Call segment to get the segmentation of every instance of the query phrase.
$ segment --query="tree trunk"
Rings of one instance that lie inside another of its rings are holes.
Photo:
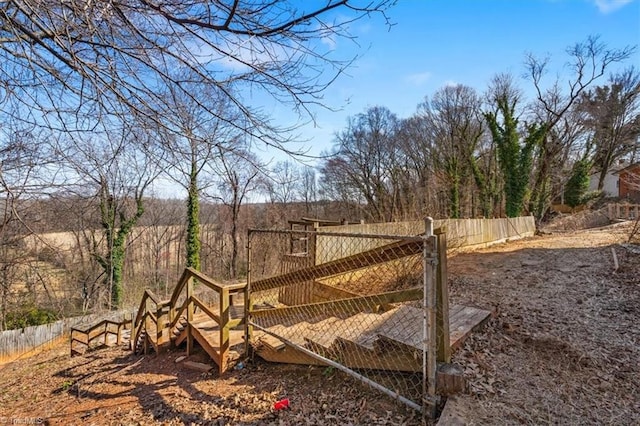
[[[200,228],[199,223],[199,197],[197,179],[197,164],[192,160],[190,177],[189,181],[187,207],[188,208],[187,217],[187,236],[186,253],[187,257],[186,266],[199,270],[200,268],[200,239],[199,232]]]

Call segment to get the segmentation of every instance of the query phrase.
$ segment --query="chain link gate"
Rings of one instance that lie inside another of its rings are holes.
[[[332,366],[351,375],[415,409],[425,412],[435,409],[436,345],[435,332],[436,310],[436,269],[438,245],[428,218],[425,236],[399,236],[300,231],[250,230],[248,244],[249,275],[248,280],[249,340],[254,352],[267,361]]]

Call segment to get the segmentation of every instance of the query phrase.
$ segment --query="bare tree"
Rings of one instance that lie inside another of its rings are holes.
[[[327,190],[338,191],[343,199],[356,201],[361,200],[365,203],[364,212],[373,221],[390,221],[402,215],[399,199],[400,188],[398,184],[397,173],[401,165],[400,158],[402,154],[396,136],[400,122],[395,115],[385,107],[371,107],[367,111],[349,119],[347,128],[336,135],[333,155],[325,161],[321,169],[323,176],[323,187]]]
[[[57,184],[57,178],[50,169],[51,165],[45,143],[47,134],[42,134],[31,126],[25,126],[13,120],[5,120],[0,127],[0,331],[7,327],[7,316],[11,311],[19,311],[22,305],[36,302],[35,288],[28,277],[34,273],[38,276],[38,259],[33,246],[27,245],[27,238],[36,240],[37,236],[33,229],[34,222],[38,220],[38,212],[33,209],[33,204],[38,198],[46,195],[48,186],[53,190]],[[47,291],[46,283],[41,280]]]
[[[415,114],[407,119],[401,121],[397,136],[400,147],[404,154],[405,172],[403,187],[404,186],[412,189],[404,191],[407,211],[414,211],[418,218],[428,214],[445,216],[448,205],[448,196],[445,205],[440,205],[438,193],[442,193],[435,170],[434,141],[431,135],[430,124],[423,114]]]
[[[260,184],[261,171],[263,167],[255,156],[249,152],[237,150],[226,151],[218,146],[218,159],[215,171],[218,177],[217,191],[211,198],[222,203],[229,210],[231,225],[230,233],[231,239],[231,253],[229,264],[228,276],[232,279],[237,278],[238,272],[239,236],[239,224],[241,208],[250,193],[257,190]]]
[[[574,123],[565,119],[567,114],[571,111],[573,106],[593,83],[604,76],[610,66],[623,61],[631,56],[636,48],[627,46],[621,49],[610,49],[596,36],[590,36],[584,41],[570,46],[566,51],[569,56],[567,66],[573,73],[565,87],[559,75],[547,89],[542,89],[550,62],[550,58],[540,58],[528,53],[525,64],[528,76],[534,84],[539,110],[538,114],[548,131],[539,144],[536,165],[536,173],[532,193],[532,207],[538,218],[542,217],[548,208],[551,192],[551,173],[556,170],[563,152],[567,151],[572,143],[576,141]]]
[[[241,133],[236,126],[219,117],[235,117],[234,122],[243,120],[235,105],[229,103],[225,95],[213,87],[201,91],[202,101],[197,101],[172,87],[164,94],[165,104],[165,111],[161,119],[165,123],[159,131],[159,136],[156,141],[148,146],[148,153],[165,171],[172,180],[184,188],[187,194],[187,222],[186,267],[200,268],[200,200],[201,192],[213,183],[214,170],[213,166],[219,159],[220,153],[232,148]],[[213,117],[201,109],[202,104],[207,104],[207,109],[218,111]],[[198,90],[198,85],[191,85],[192,90]]]
[[[300,183],[298,187],[299,197],[305,204],[305,211],[307,215],[312,214],[317,215],[314,211],[317,201],[317,178],[315,170],[313,167],[304,165],[300,173]]]
[[[94,192],[90,196],[97,198],[100,222],[103,233],[103,238],[92,240],[92,254],[103,270],[105,286],[109,293],[108,307],[116,309],[121,307],[123,299],[123,271],[127,239],[144,212],[144,195],[151,182],[158,174],[157,169],[149,161],[140,148],[147,143],[149,135],[125,125],[119,135],[109,132],[87,140],[81,138],[66,138],[61,141],[58,150],[59,156],[63,158],[70,169],[77,177],[76,186],[79,194],[86,194],[89,187]]]
[[[444,86],[436,92],[430,101],[426,99],[418,108],[418,114],[423,116],[427,122],[432,143],[435,165],[440,170],[440,175],[446,177],[446,184],[449,189],[449,207],[450,217],[457,218],[461,217],[461,209],[462,187],[467,186],[474,170],[472,166],[476,149],[484,131],[481,116],[481,100],[473,88],[462,85]]]
[[[298,188],[301,176],[301,171],[297,164],[289,160],[279,161],[272,167],[265,183],[268,195],[272,203],[278,203],[286,205],[295,200],[299,192]]]
[[[640,73],[632,67],[625,71],[611,76],[609,84],[596,87],[592,90],[583,93],[579,107],[586,113],[585,124],[591,134],[593,150],[593,165],[599,173],[598,190],[603,188],[604,180],[612,165],[619,159],[637,150],[640,144],[638,137],[640,133]]]
[[[169,0],[139,1],[80,2],[60,0],[9,0],[4,2],[0,14],[0,84],[11,98],[22,105],[21,119],[63,130],[92,130],[96,121],[107,115],[135,115],[156,119],[164,112],[163,92],[169,86],[182,97],[190,98],[201,112],[222,119],[232,126],[238,123],[201,101],[201,92],[192,90],[194,82],[201,87],[216,87],[229,103],[234,104],[252,126],[239,125],[243,130],[254,129],[257,137],[276,145],[283,140],[275,134],[264,135],[248,100],[233,88],[243,86],[255,93],[264,93],[279,101],[291,102],[300,113],[306,113],[309,105],[321,102],[321,93],[351,62],[352,58],[344,58],[321,43],[322,39],[352,39],[349,29],[354,21],[379,12],[383,17],[392,0],[332,0],[303,7],[294,2],[239,0],[198,0],[186,3]]]

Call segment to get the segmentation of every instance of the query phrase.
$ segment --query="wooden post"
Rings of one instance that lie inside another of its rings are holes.
[[[169,309],[168,316],[169,314],[169,324],[173,324],[174,318],[175,320],[176,307],[174,302],[172,300],[168,307]]]
[[[219,373],[222,374],[226,370],[228,362],[230,346],[229,332],[230,310],[229,304],[230,300],[229,288],[222,288],[220,296],[220,350],[219,352],[220,356]]]
[[[145,335],[143,344],[144,354],[147,355],[148,351],[148,345],[149,341],[148,332],[148,316],[146,312],[143,317],[145,330]]]
[[[450,334],[449,323],[449,304],[448,283],[447,260],[447,246],[446,227],[440,227],[436,232],[438,244],[437,246],[438,260],[436,276],[436,306],[437,350],[437,362],[450,363],[451,359]]]
[[[108,323],[106,320],[104,323],[104,346],[107,346],[108,340]]]
[[[116,345],[119,346],[121,345],[122,341],[122,327],[123,327],[125,323],[123,322],[119,323],[118,322],[116,341]]]
[[[253,332],[253,330],[250,324],[251,312],[253,309],[251,302],[251,288],[250,290],[251,282],[252,253],[251,246],[251,233],[249,230],[247,241],[247,283],[244,290],[244,318],[245,326],[244,324],[245,344],[245,356],[249,358],[251,349],[250,344]]]
[[[193,350],[193,334],[192,329],[194,310],[194,305],[192,300],[193,292],[193,285],[194,277],[189,277],[187,284],[187,291],[186,295],[187,301],[187,348],[187,357],[191,354]]]
[[[156,326],[157,334],[157,340],[158,351],[160,351],[160,347],[166,343],[165,336],[168,336],[168,333],[165,333],[165,326],[167,322],[167,313],[164,306],[158,303],[156,313],[157,322]]]
[[[74,331],[76,331],[72,328],[71,327],[70,336],[70,356],[73,356],[74,354],[73,344],[74,342]]]

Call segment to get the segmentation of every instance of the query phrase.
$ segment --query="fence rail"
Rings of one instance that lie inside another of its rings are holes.
[[[445,229],[449,248],[456,248],[478,246],[493,244],[515,239],[533,236],[536,230],[535,219],[531,216],[524,217],[491,219],[455,219],[433,220],[434,229]],[[360,251],[373,248],[375,244],[383,244],[380,240],[361,238],[358,244],[349,241],[350,247],[340,246],[340,241],[347,241],[340,235],[345,234],[368,234],[406,236],[425,234],[425,221],[408,221],[404,222],[363,224],[346,225],[331,227],[332,235],[319,233],[317,237],[315,260],[316,264],[327,262],[338,258],[355,254],[351,250],[357,247]]]
[[[610,220],[622,219],[627,220],[634,220],[640,218],[640,204],[623,204],[617,203],[615,204],[609,204],[607,207],[607,213]]]
[[[47,324],[0,332],[0,364],[6,363],[30,354],[34,351],[45,349],[57,343],[62,339],[70,335],[72,328],[77,328],[93,324],[106,318],[116,321],[124,319],[125,315],[131,315],[130,311],[123,310],[119,311],[93,314],[77,317],[68,318]]]
[[[92,348],[92,343],[97,339],[102,338],[102,345],[107,346],[110,342],[110,336],[115,337],[115,344],[118,345],[122,344],[123,338],[123,332],[133,321],[126,318],[121,321],[114,321],[107,319],[87,328],[82,328],[72,327],[70,334],[70,352],[71,356],[81,354]]]

